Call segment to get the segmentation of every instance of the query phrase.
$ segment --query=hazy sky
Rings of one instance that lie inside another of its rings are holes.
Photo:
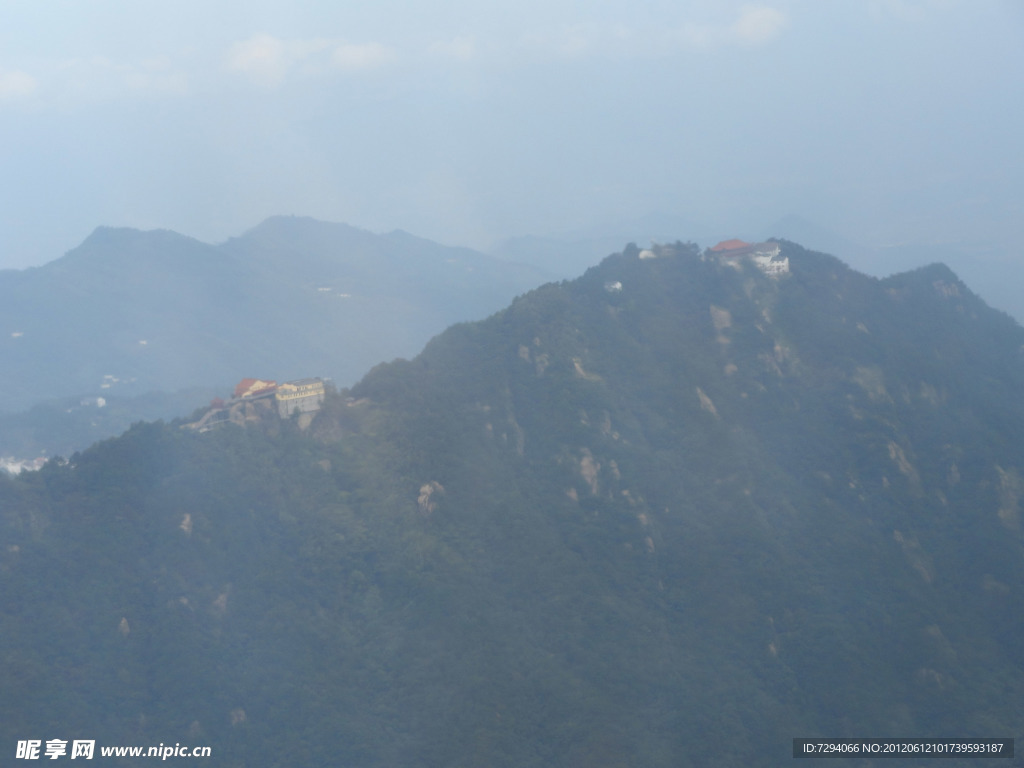
[[[275,213],[308,215],[382,231],[400,228],[447,243],[484,247],[508,235],[603,231],[655,213],[704,231],[747,231],[793,213],[866,243],[980,241],[1016,250],[1024,239],[1024,7],[1018,0],[818,0],[625,2],[618,0],[296,2],[160,0],[0,0],[0,268],[42,264],[78,244],[97,225],[168,228],[214,243],[237,234]]]

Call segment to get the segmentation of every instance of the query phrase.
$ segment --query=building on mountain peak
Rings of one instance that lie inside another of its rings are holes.
[[[281,418],[287,418],[296,412],[303,414],[318,411],[325,398],[326,394],[323,378],[307,378],[283,383],[277,387],[275,394],[279,414]]]
[[[197,421],[185,426],[203,432],[226,423],[232,423],[242,426],[250,422],[258,422],[274,412],[281,418],[287,418],[297,413],[300,428],[306,429],[326,398],[326,385],[322,378],[309,378],[285,382],[279,385],[274,381],[245,378],[235,388],[231,400],[226,403],[218,397],[211,402],[209,410]]]
[[[721,263],[740,269],[742,260],[749,260],[763,272],[773,278],[789,272],[789,262],[788,257],[780,257],[781,247],[778,242],[764,242],[751,244],[737,239],[723,241],[708,249],[708,253],[717,257]]]

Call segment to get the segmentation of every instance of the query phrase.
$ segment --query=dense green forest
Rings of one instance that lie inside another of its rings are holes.
[[[330,395],[309,429],[271,415],[243,429],[232,424],[200,435],[178,423],[148,423],[19,478],[0,478],[0,749],[13,751],[18,738],[96,739],[98,744],[210,744],[216,766],[772,766],[790,762],[793,737],[1024,736],[1024,529],[1024,328],[986,306],[940,264],[880,281],[857,273],[833,258],[782,243],[791,271],[776,278],[678,242],[644,254],[630,246],[576,280],[540,287],[484,321],[450,327],[412,360],[379,365],[354,387]]]

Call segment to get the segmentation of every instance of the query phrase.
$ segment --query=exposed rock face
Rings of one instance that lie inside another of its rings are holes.
[[[444,487],[439,483],[435,481],[431,481],[420,487],[417,503],[420,514],[428,515],[432,513],[437,509],[438,501],[437,497],[444,493]]]

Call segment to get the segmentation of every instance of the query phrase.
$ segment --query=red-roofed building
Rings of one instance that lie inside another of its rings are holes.
[[[234,399],[238,399],[262,395],[269,394],[275,391],[277,386],[275,381],[267,381],[251,378],[245,378],[236,386],[233,395]]]
[[[722,242],[707,251],[712,254],[722,263],[740,270],[742,262],[750,260],[763,272],[773,278],[789,272],[789,262],[788,257],[781,257],[781,245],[777,242],[765,242],[750,244],[740,240],[735,239]]]
[[[751,244],[738,239],[730,239],[719,243],[711,248],[710,249],[711,252],[721,252],[735,250],[743,248],[748,248]]]

